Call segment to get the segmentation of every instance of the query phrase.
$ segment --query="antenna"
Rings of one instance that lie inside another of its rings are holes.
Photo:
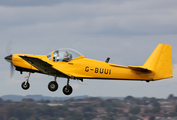
[[[108,56],[105,62],[108,63],[110,59]]]

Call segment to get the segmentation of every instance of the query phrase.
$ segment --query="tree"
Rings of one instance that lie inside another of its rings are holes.
[[[171,94],[168,96],[168,100],[174,100],[175,98],[173,94]]]
[[[156,98],[152,98],[150,101],[150,102],[154,108],[153,107],[152,112],[156,113],[160,112],[161,108],[160,104]]]
[[[129,112],[133,114],[139,114],[140,112],[140,107],[135,107],[131,109],[130,110]]]
[[[34,100],[30,98],[25,98],[27,99],[23,99],[22,102],[34,102]]]
[[[131,96],[127,96],[124,100],[131,100],[135,98]]]
[[[87,106],[84,106],[82,110],[84,111],[82,112],[93,112],[93,108],[91,106],[85,105]]]

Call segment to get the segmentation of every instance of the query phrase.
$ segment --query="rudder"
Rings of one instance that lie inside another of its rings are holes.
[[[153,80],[156,80],[168,78],[172,78],[173,76],[172,59],[172,54],[171,45],[161,44],[159,44],[151,55],[148,59],[143,66],[144,67],[145,67],[150,70],[154,72],[154,75]]]

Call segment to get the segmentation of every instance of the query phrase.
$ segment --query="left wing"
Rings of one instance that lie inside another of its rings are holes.
[[[34,67],[38,69],[40,71],[45,74],[52,75],[56,76],[54,75],[56,75],[60,77],[67,77],[69,76],[56,69],[52,67],[52,65],[38,58],[25,56],[18,56],[20,57],[24,60],[30,64]]]

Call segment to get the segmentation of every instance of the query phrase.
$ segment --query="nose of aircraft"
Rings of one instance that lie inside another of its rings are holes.
[[[4,59],[9,62],[12,63],[12,55],[9,55],[4,58]]]

